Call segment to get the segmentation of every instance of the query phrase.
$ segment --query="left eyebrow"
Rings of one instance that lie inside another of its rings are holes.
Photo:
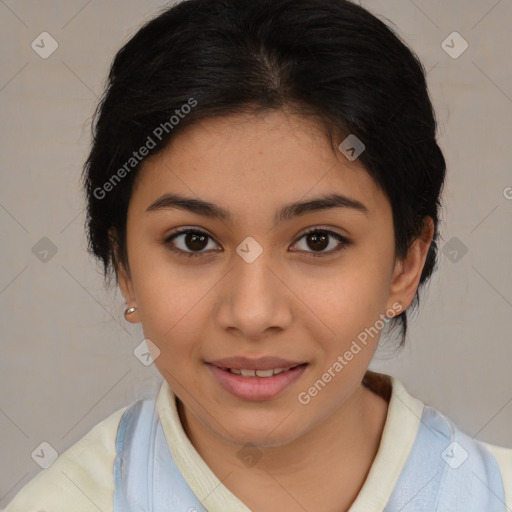
[[[335,208],[351,209],[369,216],[369,209],[361,202],[341,194],[328,194],[310,200],[291,203],[281,208],[274,216],[274,222],[278,224],[286,221],[312,212]],[[204,200],[167,193],[158,198],[147,208],[147,212],[169,209],[176,209],[188,211],[195,214],[211,218],[232,221],[232,214],[226,209],[218,205]]]

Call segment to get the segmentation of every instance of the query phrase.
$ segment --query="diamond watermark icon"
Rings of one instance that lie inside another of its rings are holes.
[[[262,253],[263,249],[259,243],[252,237],[249,236],[242,241],[236,249],[236,251],[247,263],[251,263],[257,259]]]
[[[52,55],[59,46],[57,41],[47,32],[42,32],[32,41],[31,46],[34,51],[43,59],[46,59]]]
[[[138,360],[145,366],[150,366],[158,358],[160,354],[160,350],[152,341],[148,339],[144,339],[135,349],[133,353]]]
[[[45,469],[52,465],[54,461],[58,458],[58,452],[47,442],[42,442],[31,454],[32,459],[41,467]]]
[[[468,453],[458,442],[454,441],[440,454],[442,458],[452,469],[456,469],[462,465],[467,459],[469,455]]]
[[[468,251],[467,246],[458,238],[454,236],[443,246],[442,251],[445,256],[454,263],[456,263],[461,260]]]
[[[32,248],[32,252],[41,262],[45,263],[52,259],[57,252],[57,247],[50,239],[46,237],[42,237]]]
[[[237,456],[242,462],[245,466],[250,467],[254,466],[262,457],[262,453],[256,446],[251,443],[247,443],[237,452]]]
[[[467,49],[469,46],[468,42],[461,36],[458,32],[454,31],[446,37],[446,38],[441,44],[442,49],[452,58],[455,59],[459,58]]]
[[[365,145],[355,134],[351,134],[343,140],[339,145],[338,148],[344,155],[349,161],[353,161],[357,159],[365,150]]]

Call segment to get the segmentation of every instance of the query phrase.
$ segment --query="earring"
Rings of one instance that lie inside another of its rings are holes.
[[[135,307],[130,307],[125,310],[124,315],[126,317],[137,310],[137,308]]]

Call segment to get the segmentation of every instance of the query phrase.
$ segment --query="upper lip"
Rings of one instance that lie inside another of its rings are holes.
[[[280,368],[290,368],[304,363],[282,359],[281,357],[266,356],[253,359],[241,356],[235,357],[228,357],[207,362],[220,368],[242,369],[261,370],[266,370]]]

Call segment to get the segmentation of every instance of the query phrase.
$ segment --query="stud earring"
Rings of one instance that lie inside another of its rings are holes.
[[[138,309],[135,307],[130,307],[125,310],[124,315],[126,317],[136,311]]]

